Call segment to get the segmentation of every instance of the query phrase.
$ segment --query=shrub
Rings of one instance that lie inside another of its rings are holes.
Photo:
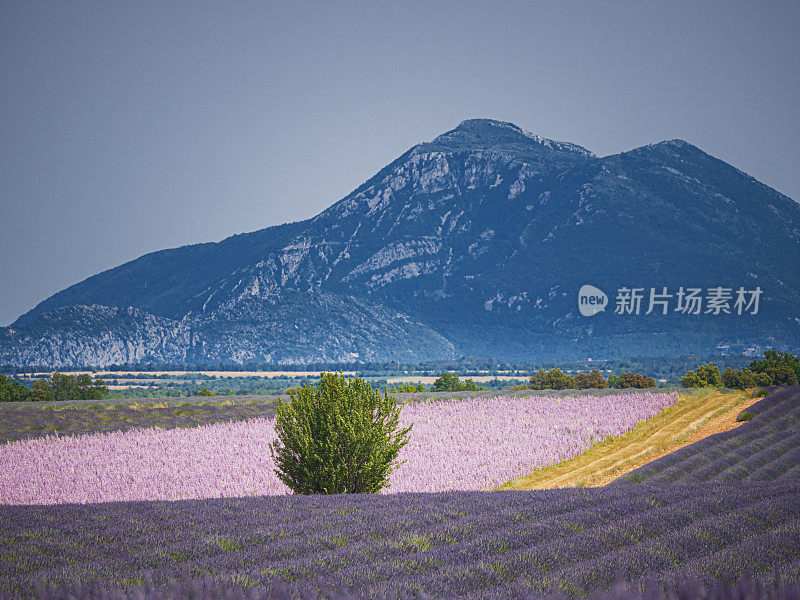
[[[574,376],[574,381],[577,389],[603,389],[607,387],[608,383],[606,380],[598,370],[593,370],[588,373],[579,373]]]
[[[201,396],[206,396],[206,397],[210,396],[214,396],[216,395],[213,391],[209,390],[206,386],[198,391],[198,395]]]
[[[737,415],[736,421],[739,422],[744,422],[749,421],[753,419],[755,415],[751,412],[746,410],[744,410]]]
[[[572,377],[562,372],[561,369],[552,369],[547,371],[541,370],[537,371],[536,374],[529,379],[529,385],[530,389],[535,390],[551,389],[555,390],[566,389],[575,389],[576,383]]]
[[[276,408],[276,425],[277,441],[270,445],[278,477],[297,494],[376,493],[388,485],[388,476],[398,466],[397,459],[400,450],[408,441],[411,427],[399,428],[400,410],[395,400],[385,390],[383,396],[361,378],[347,379],[341,375],[324,372],[316,386],[305,386],[297,392],[292,392],[290,403],[279,402]]]
[[[752,398],[759,398],[768,396],[770,394],[770,390],[765,388],[758,388],[753,391],[751,395]]]

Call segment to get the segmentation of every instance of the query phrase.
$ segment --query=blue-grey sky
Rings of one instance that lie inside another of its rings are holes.
[[[430,139],[472,116],[508,120],[543,136],[578,143],[603,156],[669,138],[684,138],[793,198],[800,199],[800,36],[800,2],[372,2],[53,2],[1,0],[0,5],[0,300],[0,324],[7,324],[47,296],[86,277],[154,250],[205,241],[311,216],[338,200],[412,145]]]

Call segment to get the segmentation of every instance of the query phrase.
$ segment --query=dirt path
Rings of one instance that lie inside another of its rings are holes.
[[[550,467],[537,470],[531,475],[514,480],[500,488],[519,490],[583,486],[594,487],[602,486],[635,469],[664,455],[716,433],[730,430],[740,424],[736,422],[737,414],[761,398],[751,398],[746,392],[724,393],[714,390],[702,390],[681,397],[676,404],[664,410],[654,417],[638,425],[632,432],[620,437],[610,437],[596,444],[584,453],[575,458]]]

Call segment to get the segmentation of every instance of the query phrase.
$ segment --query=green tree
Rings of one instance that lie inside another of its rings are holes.
[[[215,396],[216,394],[212,391],[207,388],[208,387],[204,387],[198,391],[198,395],[206,397],[211,396]]]
[[[593,370],[588,373],[579,373],[574,376],[575,385],[577,389],[603,389],[607,387],[608,383],[606,380],[598,370]]]
[[[729,367],[721,374],[722,383],[725,387],[733,389],[738,389],[742,390],[757,386],[756,381],[752,372],[748,369],[734,370]]]
[[[704,383],[704,387],[718,387],[722,386],[722,381],[719,369],[717,366],[712,363],[707,364],[702,366],[698,366],[696,371],[697,375]]]
[[[638,374],[627,372],[621,374],[619,377],[619,384],[621,388],[636,388],[643,389],[655,387],[655,381],[653,378],[643,374]]]
[[[434,381],[433,387],[433,391],[448,391],[452,392],[457,391],[481,391],[486,389],[481,387],[471,379],[467,379],[462,383],[456,373],[442,372],[439,378]]]
[[[681,387],[688,388],[697,388],[704,387],[704,382],[693,370],[689,370],[680,380]]]
[[[682,387],[720,387],[724,384],[718,367],[711,362],[705,365],[697,367],[696,371],[690,371],[680,379]]]
[[[762,374],[768,376],[772,382],[771,385],[798,385],[798,377],[789,365],[784,364],[773,367],[769,367],[764,370]]]
[[[541,370],[537,371],[529,380],[529,388],[535,390],[551,389],[555,390],[566,389],[573,389],[577,386],[575,380],[570,376],[562,372],[561,369],[552,369],[547,371]]]
[[[80,375],[76,377],[55,372],[50,379],[42,379],[35,381],[32,385],[32,394],[31,399],[35,401],[64,401],[87,400],[98,400],[108,396],[109,390],[103,381],[99,379],[93,381],[89,375]]]
[[[395,399],[385,391],[382,395],[361,378],[347,379],[341,375],[323,372],[317,385],[305,386],[296,392],[292,391],[290,403],[279,402],[276,408],[276,432],[279,439],[270,446],[278,477],[295,492],[302,494],[376,493],[388,485],[388,476],[399,465],[397,458],[401,449],[408,441],[411,427],[399,428],[400,409]]]
[[[770,374],[765,372],[757,372],[753,374],[756,386],[769,386],[773,385],[773,380]]]
[[[411,393],[424,392],[425,390],[423,383],[418,385],[411,383],[413,384],[404,384],[392,389],[390,393]]]
[[[8,378],[3,375],[0,375],[0,402],[15,402],[30,401],[33,392],[18,382]]]
[[[457,374],[446,372],[442,372],[439,378],[436,379],[433,384],[433,391],[460,391],[460,384],[459,377]]]
[[[754,360],[750,365],[750,370],[754,373],[763,373],[768,371],[768,369],[781,369],[781,367],[787,367],[794,372],[796,378],[800,380],[800,359],[796,355],[784,352],[770,351],[764,351],[764,360]],[[775,385],[784,385],[776,383]]]

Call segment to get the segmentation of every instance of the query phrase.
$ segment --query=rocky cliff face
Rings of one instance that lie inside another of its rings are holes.
[[[513,359],[703,353],[760,346],[798,347],[800,339],[800,205],[686,142],[674,140],[600,159],[580,146],[540,138],[506,122],[473,119],[431,141],[414,147],[339,202],[312,219],[229,238],[217,244],[203,244],[154,253],[88,279],[49,298],[0,333],[0,363],[56,366],[118,362],[249,361],[270,362],[421,360],[471,355]],[[611,293],[621,287],[760,287],[764,290],[758,315],[613,315],[613,308],[588,320],[577,312],[577,290],[589,282]]]

